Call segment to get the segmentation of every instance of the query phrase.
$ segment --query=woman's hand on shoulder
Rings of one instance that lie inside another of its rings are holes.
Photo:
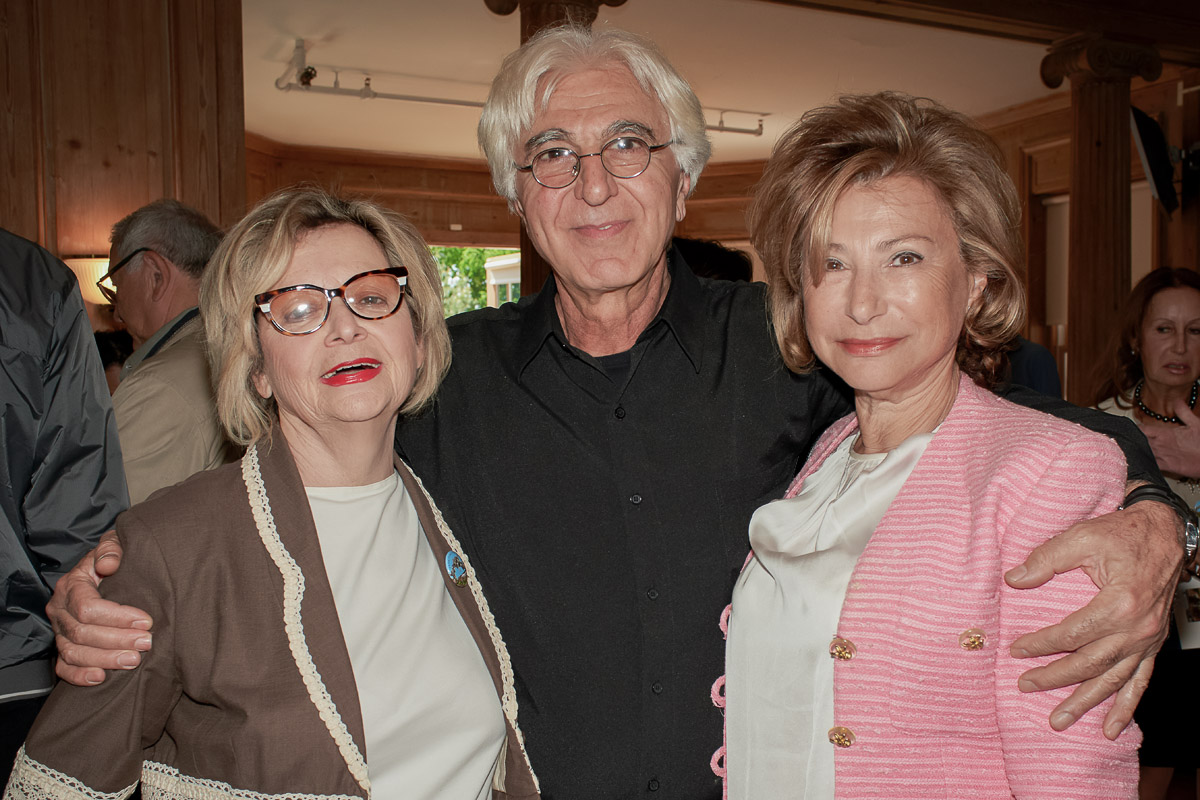
[[[1155,655],[1167,634],[1171,604],[1182,561],[1178,519],[1171,507],[1155,502],[1142,502],[1125,509],[1083,521],[1034,549],[1024,563],[1004,575],[1013,588],[1028,589],[1040,586],[1058,574],[1081,568],[1100,589],[1090,603],[1058,623],[1016,639],[1010,651],[1015,658],[1067,654],[1051,663],[1022,674],[1019,684],[1022,691],[1042,691],[1078,684],[1071,696],[1055,708],[1049,721],[1055,730],[1063,730],[1114,693],[1117,699],[1105,718],[1104,733],[1114,740],[1128,724],[1149,679]]]
[[[69,572],[59,580],[46,610],[56,635],[57,654],[56,671],[59,678],[78,686],[91,686],[104,682],[106,669],[133,669],[141,663],[141,653],[150,650],[152,619],[142,610],[103,599],[98,590],[100,582],[118,570],[123,552],[116,532],[110,530],[102,536],[100,543]]]
[[[1151,424],[1140,426],[1150,445],[1160,470],[1194,478],[1200,477],[1200,417],[1180,399],[1173,412],[1183,424],[1183,426]]]

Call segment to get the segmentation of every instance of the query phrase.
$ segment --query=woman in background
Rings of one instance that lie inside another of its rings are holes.
[[[1145,429],[1182,425],[1176,413],[1182,405],[1195,411],[1200,383],[1200,275],[1193,270],[1165,267],[1150,272],[1134,288],[1126,302],[1096,397],[1098,409],[1134,419]],[[1134,716],[1145,736],[1140,752],[1141,778],[1139,793],[1141,800],[1164,800],[1175,770],[1200,771],[1200,750],[1181,716],[1181,698],[1190,698],[1200,676],[1200,580],[1190,576],[1177,590],[1172,629],[1157,658],[1151,679]],[[1163,471],[1172,489],[1189,505],[1200,509],[1200,480]]]

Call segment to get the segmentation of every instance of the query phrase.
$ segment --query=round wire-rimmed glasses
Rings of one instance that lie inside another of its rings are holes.
[[[518,171],[531,172],[534,179],[544,187],[554,189],[564,188],[572,184],[578,176],[582,159],[598,155],[605,170],[615,177],[625,179],[634,178],[640,175],[648,168],[653,153],[672,145],[673,141],[651,146],[639,137],[626,136],[615,138],[604,145],[600,151],[581,155],[567,147],[552,147],[537,153],[527,166],[516,165]]]
[[[254,298],[257,309],[280,333],[293,336],[310,334],[320,329],[328,318],[331,302],[340,296],[351,312],[362,319],[375,320],[383,319],[396,313],[401,306],[407,283],[408,268],[400,266],[364,272],[350,278],[338,288],[330,289],[308,284],[295,285],[260,293]]]

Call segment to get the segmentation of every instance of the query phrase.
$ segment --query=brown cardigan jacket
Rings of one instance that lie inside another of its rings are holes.
[[[125,797],[141,779],[146,797],[369,797],[362,718],[357,691],[304,488],[284,438],[276,428],[271,442],[252,447],[242,461],[200,474],[137,505],[117,520],[125,552],[121,571],[101,584],[105,597],[145,609],[154,619],[154,646],[137,670],[112,673],[100,687],[84,688],[61,684],[54,690],[20,754],[5,797]],[[495,773],[493,798],[538,798],[538,786],[516,725],[517,710],[510,659],[469,561],[462,559],[465,574],[455,581],[442,569],[443,579],[489,667],[505,713],[508,733]],[[462,550],[417,479],[399,459],[395,462],[440,566]]]

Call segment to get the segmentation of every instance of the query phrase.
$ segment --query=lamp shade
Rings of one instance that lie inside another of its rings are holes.
[[[68,257],[63,259],[75,274],[78,280],[83,299],[87,302],[99,305],[106,305],[108,301],[97,288],[96,283],[107,271],[109,267],[109,259],[105,257]],[[113,289],[111,281],[106,281],[106,285]]]

